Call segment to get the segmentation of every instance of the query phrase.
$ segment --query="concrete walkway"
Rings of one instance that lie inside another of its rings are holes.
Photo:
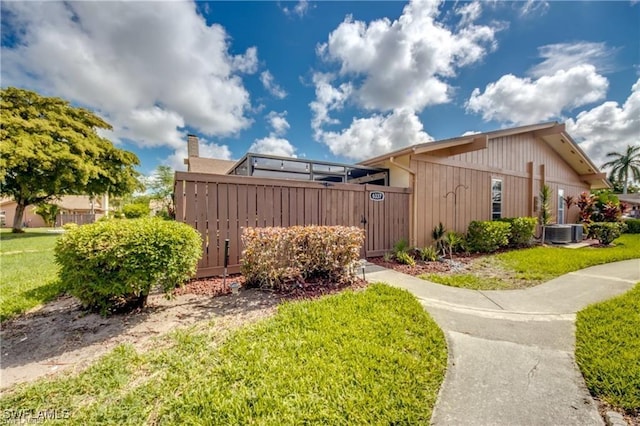
[[[445,332],[449,348],[449,365],[432,420],[435,425],[604,425],[574,360],[575,332],[575,313],[589,304],[608,299],[631,289],[640,279],[640,258],[589,268],[565,275],[538,286],[522,290],[480,291],[455,288],[436,284],[370,264],[365,271],[369,282],[383,282],[408,290],[416,296]]]

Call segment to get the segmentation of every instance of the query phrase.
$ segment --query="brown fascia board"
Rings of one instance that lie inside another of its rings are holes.
[[[566,132],[564,124],[559,124],[553,128],[534,132],[535,135],[541,137],[541,139],[548,143],[544,137],[547,136],[557,134],[563,139],[570,144],[570,145],[584,162],[595,172],[593,173],[579,175],[583,181],[590,183],[593,189],[603,189],[612,188],[611,184],[608,180],[606,174],[601,172],[598,166],[589,158],[576,141],[572,138],[570,134]],[[565,158],[568,164],[572,164],[566,158]]]
[[[599,173],[600,171],[599,167],[594,164],[593,162],[586,154],[579,145],[566,131],[561,131],[561,137],[565,138],[576,150],[576,151],[582,158],[595,172],[595,173]]]
[[[471,147],[457,149],[453,149],[460,146],[469,144],[478,146],[482,144],[480,140],[482,138],[490,139],[524,133],[545,131],[559,125],[556,121],[544,123],[524,126],[481,133],[419,144],[411,146],[362,161],[356,164],[368,166],[382,162],[392,157],[397,157],[409,154],[416,154],[435,151],[443,149],[452,149],[452,152],[447,155],[453,155],[480,149],[484,147]]]

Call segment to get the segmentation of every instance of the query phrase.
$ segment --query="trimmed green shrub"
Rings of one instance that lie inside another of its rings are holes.
[[[621,235],[624,228],[624,224],[617,222],[597,222],[589,224],[588,228],[589,232],[589,236],[596,239],[603,245],[608,245],[610,244]]]
[[[624,233],[635,234],[640,234],[640,219],[625,219],[624,222],[626,226],[626,231],[625,229]]]
[[[142,218],[150,216],[150,208],[148,204],[142,204],[136,203],[138,204],[131,204],[125,205],[122,209],[124,216],[128,219]]]
[[[285,290],[298,281],[316,278],[321,278],[333,283],[349,277],[352,272],[352,265],[360,258],[360,252],[364,239],[364,232],[361,228],[338,226],[295,226],[285,228],[277,227],[255,228],[244,228],[242,237],[243,247],[241,270],[247,281],[247,285],[280,290]]]
[[[520,247],[529,245],[534,236],[536,226],[538,219],[534,217],[516,217],[514,218],[506,218],[500,219],[500,221],[509,223],[511,226],[509,236],[508,238],[510,247]]]
[[[438,257],[438,253],[434,246],[427,246],[426,247],[417,249],[417,252],[419,256],[422,261],[436,261]]]
[[[477,252],[486,253],[495,251],[500,248],[508,245],[511,226],[509,223],[497,221],[472,221],[468,228],[466,241],[468,250],[472,252]]]
[[[58,239],[55,249],[55,261],[61,266],[60,277],[70,293],[80,299],[85,306],[99,311],[104,314],[115,309],[133,304],[143,307],[150,290],[156,286],[161,286],[164,292],[169,293],[195,273],[197,263],[202,254],[202,240],[196,230],[186,224],[149,218],[123,221],[107,221],[71,228]]]

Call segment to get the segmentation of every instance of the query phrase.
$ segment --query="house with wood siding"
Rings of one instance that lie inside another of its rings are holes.
[[[441,222],[449,230],[465,232],[471,221],[539,215],[539,190],[547,184],[553,194],[551,202],[552,215],[557,223],[575,223],[578,217],[577,206],[567,211],[561,197],[577,196],[584,191],[610,187],[609,182],[566,131],[564,125],[553,122],[501,130],[410,146],[352,165],[249,153],[232,165],[226,162],[200,160],[197,149],[197,139],[190,137],[188,172],[177,172],[175,182],[176,220],[193,225],[203,236],[203,256],[198,265],[198,276],[212,276],[223,272],[225,239],[230,243],[229,271],[240,271],[242,229],[246,227],[309,225],[341,225],[362,227],[367,232],[362,252],[363,257],[379,256],[390,250],[399,239],[408,239],[413,247],[431,244],[431,230]]]
[[[363,161],[361,165],[389,169],[390,186],[412,188],[409,210],[410,220],[410,240],[412,245],[421,246],[431,243],[431,230],[441,222],[449,230],[464,232],[471,221],[523,216],[536,216],[539,209],[539,194],[543,185],[549,185],[552,195],[551,206],[554,223],[575,223],[579,210],[574,206],[568,213],[561,197],[578,196],[580,192],[611,187],[605,176],[566,131],[564,124],[553,122],[501,130],[411,146]]]

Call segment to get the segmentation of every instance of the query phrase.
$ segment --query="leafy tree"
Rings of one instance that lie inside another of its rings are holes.
[[[606,157],[613,159],[602,165],[606,168],[611,168],[611,173],[618,181],[622,181],[623,187],[622,194],[627,194],[630,176],[635,181],[640,181],[640,145],[633,146],[628,145],[625,153],[611,152],[607,153]]]
[[[612,189],[614,193],[622,193],[624,189],[624,184],[622,180],[618,180],[614,173],[609,173],[608,179],[612,184],[613,188]],[[640,192],[640,185],[637,185],[632,182],[628,182],[627,189],[627,193],[631,194]]]
[[[106,193],[117,196],[133,191],[137,186],[138,172],[133,168],[140,163],[135,154],[117,148],[108,140],[98,135],[97,129],[112,129],[109,124],[86,109],[71,106],[67,101],[52,97],[44,97],[32,91],[10,87],[0,90],[0,195],[12,197],[17,203],[13,232],[21,232],[23,211],[29,205],[40,205],[62,195],[73,194],[99,195]]]
[[[147,182],[147,188],[149,189],[152,199],[161,201],[168,217],[175,218],[175,210],[173,204],[174,178],[174,170],[170,167],[165,165],[161,165],[156,168],[154,173]]]
[[[35,212],[38,215],[42,217],[44,221],[47,226],[53,226],[55,222],[57,216],[60,211],[59,206],[55,204],[43,203],[36,207]]]

